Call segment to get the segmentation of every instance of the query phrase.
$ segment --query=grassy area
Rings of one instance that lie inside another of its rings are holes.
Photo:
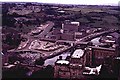
[[[75,12],[73,13],[80,12],[81,10],[82,15],[81,13],[81,17],[76,19],[76,21],[80,21],[79,22],[86,25],[90,27],[100,27],[105,28],[103,27],[108,28],[119,28],[120,30],[120,19],[119,14],[116,14],[120,11],[114,10],[110,9],[112,8],[108,8],[104,7],[106,8],[102,7],[104,8],[100,7],[102,8],[98,7],[91,7],[93,8],[89,7],[75,7],[73,8],[64,8],[64,11],[65,9],[68,13],[71,12]],[[115,11],[115,13],[112,12]]]
[[[64,10],[66,10],[70,11],[68,10],[73,11],[81,11],[84,15],[84,13],[93,12],[105,12],[103,10],[94,8],[95,9],[87,8],[64,8]]]

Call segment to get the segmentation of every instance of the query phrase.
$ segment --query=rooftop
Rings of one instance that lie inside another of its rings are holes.
[[[80,23],[78,22],[71,22],[71,24],[77,24],[79,27]]]
[[[69,64],[69,61],[65,60],[59,60],[55,63],[60,64]]]
[[[74,58],[81,58],[83,56],[84,52],[85,51],[81,49],[77,49],[77,51],[76,49],[71,57]]]

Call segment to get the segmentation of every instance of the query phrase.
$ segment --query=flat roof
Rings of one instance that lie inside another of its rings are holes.
[[[71,57],[74,58],[81,58],[83,55],[84,54],[84,50],[80,49],[76,49],[78,50],[75,50]]]
[[[69,64],[69,61],[65,60],[59,60],[55,63],[60,64]]]

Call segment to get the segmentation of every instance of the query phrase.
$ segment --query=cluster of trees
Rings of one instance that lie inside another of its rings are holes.
[[[18,32],[12,29],[8,28],[9,29],[5,28],[6,29],[2,28],[4,29],[2,30],[4,35],[2,37],[2,44],[3,52],[5,49],[5,51],[9,49],[16,48],[17,48],[20,43],[22,39],[21,34]]]
[[[11,78],[17,79],[15,78],[19,79],[20,78],[54,78],[54,68],[50,65],[46,66],[45,68],[41,68],[40,70],[32,72],[33,73],[29,76],[26,74],[31,71],[31,70],[26,67],[22,66],[17,66],[16,68],[16,66],[11,68],[7,70],[2,70],[2,79]]]

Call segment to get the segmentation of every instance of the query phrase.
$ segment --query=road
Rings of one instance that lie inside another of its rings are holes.
[[[53,28],[54,24],[53,22],[48,21],[47,24],[49,24],[42,27],[47,27],[43,30],[44,31],[39,34],[40,35],[35,36],[31,36],[31,34],[29,32],[27,35],[23,35],[28,39],[24,44],[20,45],[21,48],[18,49],[29,49],[29,47],[33,41],[38,39],[39,40],[41,38],[45,38],[45,36],[49,33],[52,28]]]
[[[78,41],[72,41],[58,40],[54,42],[63,42],[76,44],[74,45],[70,45],[72,46],[70,48],[63,50],[65,51],[60,51],[60,52],[53,55],[48,56],[46,59],[49,58],[51,58],[57,55],[58,54],[60,54],[67,51],[68,50],[69,50],[74,47],[74,46],[78,44],[86,44],[86,42],[96,37],[106,34],[115,32],[117,30],[111,29],[111,30],[99,32],[100,33],[94,33],[82,38]],[[29,47],[34,40],[39,39],[37,40],[41,39],[45,39],[46,34],[47,35],[54,25],[54,23],[50,22],[47,23],[49,24],[43,32],[36,36],[38,37],[35,39],[34,36],[27,36],[29,40],[30,41],[26,43],[27,45],[23,48],[25,49],[29,49]],[[49,41],[49,40],[48,39],[48,41]],[[82,42],[83,42],[84,43],[82,43]]]
[[[54,24],[55,23],[49,21],[46,23],[48,23],[47,27],[38,35],[34,37],[43,38],[49,33],[52,28],[53,28]]]
[[[105,34],[112,33],[118,30],[112,29],[110,30],[97,33],[94,33],[80,39],[77,41],[83,41],[84,42],[89,41],[94,38],[98,37]]]
[[[100,32],[91,34],[82,38],[77,41],[73,41],[61,40],[55,40],[51,39],[41,38],[41,40],[49,41],[58,42],[62,42],[71,43],[78,44],[76,43],[81,44],[86,44],[86,43],[94,38],[98,37],[105,34],[112,33],[118,30],[110,29],[112,30],[104,31]]]

